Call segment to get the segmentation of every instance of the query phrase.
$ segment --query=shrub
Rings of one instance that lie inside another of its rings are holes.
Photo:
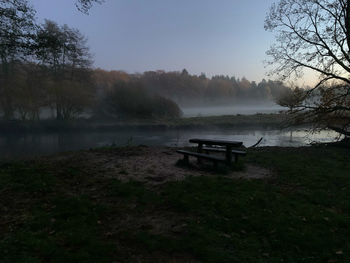
[[[142,85],[142,83],[136,80],[126,82],[124,81],[120,81],[115,84],[110,91],[106,92],[104,100],[103,113],[108,116],[123,119],[131,118],[134,119],[146,118],[150,119],[161,118],[177,118],[181,116],[182,112],[176,103],[169,99],[156,95],[149,94]]]

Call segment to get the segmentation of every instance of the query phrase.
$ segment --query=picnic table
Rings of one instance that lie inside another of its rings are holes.
[[[242,142],[235,141],[206,139],[199,139],[195,138],[197,139],[190,139],[189,142],[198,144],[197,152],[202,154],[203,150],[203,145],[212,146],[223,146],[226,148],[225,151],[226,160],[227,164],[232,162],[232,149],[235,148],[242,146]],[[208,147],[204,149],[207,151],[213,150],[214,151],[216,150],[213,148],[208,148]]]
[[[189,161],[188,156],[194,156],[198,158],[198,162],[201,162],[201,159],[205,159],[213,161],[215,168],[218,162],[223,162],[229,165],[232,163],[232,155],[235,154],[235,162],[238,162],[238,155],[245,155],[247,152],[235,149],[233,149],[242,146],[243,142],[223,140],[209,139],[201,139],[195,138],[189,140],[190,143],[194,143],[198,144],[197,153],[189,151],[180,150],[176,151],[184,155],[184,159],[187,163]],[[210,152],[220,152],[225,153],[225,158],[213,155],[209,155]],[[206,152],[207,154],[202,153]]]

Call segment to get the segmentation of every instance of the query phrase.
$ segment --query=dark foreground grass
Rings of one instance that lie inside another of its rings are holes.
[[[249,152],[245,161],[274,169],[274,177],[261,180],[228,179],[222,175],[209,177],[189,177],[185,180],[151,188],[137,182],[123,183],[114,179],[95,177],[85,173],[77,167],[62,167],[59,172],[48,165],[15,163],[2,165],[0,169],[0,262],[213,262],[350,262],[350,149],[320,146],[307,148],[262,148]]]

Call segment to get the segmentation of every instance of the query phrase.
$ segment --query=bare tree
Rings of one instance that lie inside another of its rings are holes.
[[[37,34],[36,45],[36,52],[37,58],[40,63],[47,71],[52,81],[51,90],[51,103],[56,108],[56,119],[69,119],[82,112],[84,108],[88,105],[94,92],[92,86],[92,78],[90,68],[92,64],[92,58],[88,48],[86,38],[76,29],[72,29],[66,25],[60,26],[54,22],[47,20],[39,30]]]
[[[283,79],[290,77],[301,77],[305,69],[311,70],[319,75],[319,81],[312,89],[308,90],[304,101],[294,108],[293,113],[297,113],[315,124],[319,128],[327,127],[349,135],[350,119],[350,105],[349,101],[350,89],[350,1],[346,0],[281,0],[272,5],[265,21],[265,29],[276,33],[276,43],[266,52],[270,57],[268,64],[273,66],[272,73],[279,75]]]
[[[0,74],[0,106],[4,114],[5,119],[9,119],[13,117],[14,111],[14,107],[12,99],[12,81],[11,77],[15,70],[16,65],[24,60],[30,53],[33,37],[33,33],[35,30],[35,10],[30,6],[26,0],[0,0],[0,67],[1,65]]]
[[[104,2],[106,0],[76,0],[76,2],[75,4],[79,11],[80,11],[84,13],[88,13],[88,12],[94,3],[98,3],[100,4]]]
[[[275,100],[277,104],[283,107],[287,107],[291,113],[292,111],[293,113],[294,108],[299,107],[301,102],[303,102],[305,94],[304,90],[303,90],[298,87],[297,87],[293,89],[285,89]]]

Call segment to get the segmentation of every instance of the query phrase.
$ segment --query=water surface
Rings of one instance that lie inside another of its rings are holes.
[[[329,142],[333,141],[337,138],[338,134],[332,131],[322,131],[311,135],[307,130],[300,129],[291,131],[289,130],[239,129],[226,129],[188,130],[174,129],[164,131],[144,131],[140,130],[136,131],[104,132],[55,133],[46,134],[0,135],[0,159],[10,159],[20,157],[27,157],[41,155],[53,154],[59,152],[71,151],[115,145],[116,146],[136,145],[163,146],[175,146],[180,147],[190,145],[188,141],[192,138],[220,139],[229,140],[242,141],[247,148],[257,142],[259,138],[264,137],[260,146],[290,146],[295,147],[308,145],[313,142]]]

